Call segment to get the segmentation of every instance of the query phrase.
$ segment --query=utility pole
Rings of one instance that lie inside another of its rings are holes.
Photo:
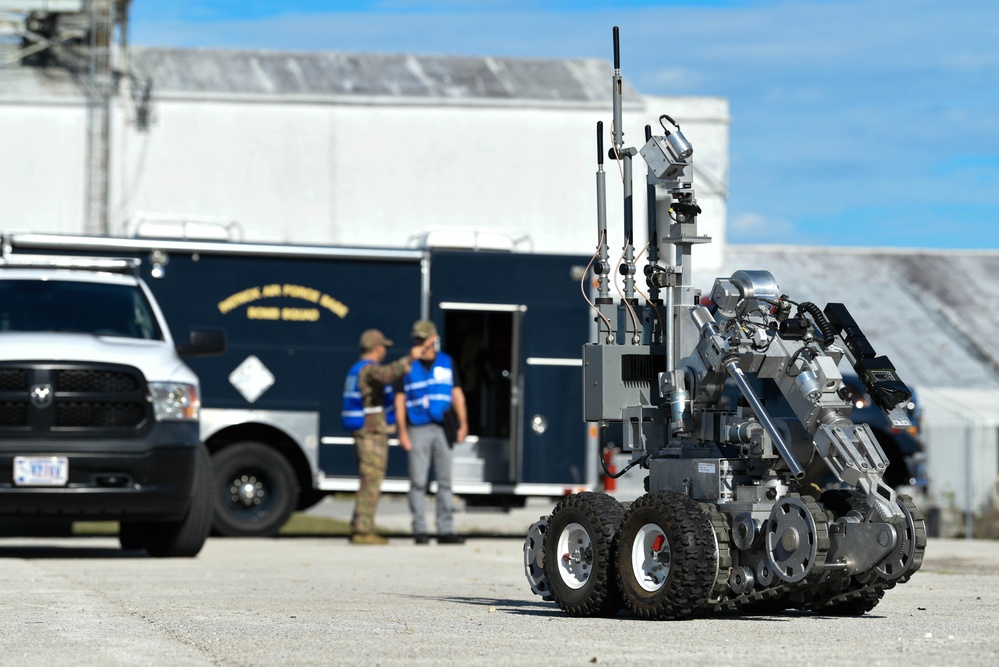
[[[88,122],[86,174],[87,192],[85,230],[90,235],[109,235],[110,104],[114,83],[112,75],[111,44],[115,21],[112,0],[90,0],[90,20],[89,59],[87,76]]]

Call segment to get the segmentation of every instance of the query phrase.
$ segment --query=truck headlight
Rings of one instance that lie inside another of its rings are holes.
[[[170,382],[150,382],[149,387],[156,421],[193,421],[199,419],[200,399],[197,387],[191,384]]]

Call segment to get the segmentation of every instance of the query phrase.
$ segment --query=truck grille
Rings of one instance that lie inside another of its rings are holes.
[[[56,371],[56,378],[59,389],[65,392],[98,393],[133,393],[141,389],[141,384],[138,377],[133,374],[119,371],[106,371],[90,369],[65,369]]]
[[[134,367],[111,364],[92,364],[0,363],[0,437],[32,437],[129,436],[143,430],[151,423],[152,413],[145,381],[141,373]]]
[[[28,387],[28,370],[24,368],[0,368],[0,392],[13,391],[18,391]]]
[[[27,406],[24,402],[8,401],[2,401],[0,404],[0,427],[5,426],[16,426],[25,424],[27,421]]]

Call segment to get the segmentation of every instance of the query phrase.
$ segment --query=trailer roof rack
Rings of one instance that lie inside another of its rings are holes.
[[[148,213],[140,213],[128,218],[124,225],[124,236],[134,238],[241,242],[244,236],[242,227],[237,221],[227,218],[212,216],[183,215]]]
[[[533,252],[533,239],[528,234],[516,229],[506,228],[484,228],[437,225],[431,225],[426,231],[409,237],[407,246],[425,249],[446,249],[485,250],[517,252]]]

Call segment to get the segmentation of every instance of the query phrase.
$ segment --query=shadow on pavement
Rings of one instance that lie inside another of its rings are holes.
[[[28,545],[0,545],[0,559],[14,558],[25,559],[145,559],[152,558],[143,550],[129,550],[101,545],[102,546],[67,546],[63,544],[46,545],[36,543]]]
[[[558,607],[551,603],[539,600],[535,601],[527,599],[501,599],[477,597],[433,596],[406,594],[397,594],[397,597],[421,600],[434,600],[444,602],[452,602],[489,608],[499,612],[521,615],[553,616],[562,614]]]

